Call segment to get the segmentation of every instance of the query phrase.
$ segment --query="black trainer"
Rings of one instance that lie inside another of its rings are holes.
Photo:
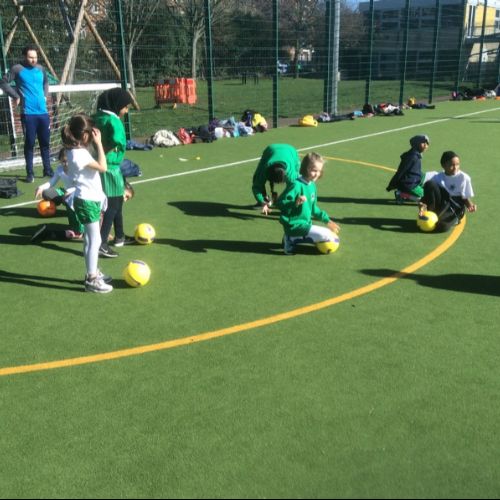
[[[101,245],[100,249],[99,250],[99,256],[105,257],[108,258],[114,258],[119,256],[119,254],[113,250],[107,245]]]
[[[124,245],[128,245],[135,244],[136,242],[135,238],[129,236],[125,236],[121,238],[115,238],[114,243],[113,243],[115,247],[123,247]]]

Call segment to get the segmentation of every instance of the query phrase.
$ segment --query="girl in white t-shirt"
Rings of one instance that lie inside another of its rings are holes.
[[[419,214],[421,215],[428,210],[437,213],[439,220],[437,228],[441,230],[448,230],[453,226],[458,224],[464,216],[466,211],[470,212],[474,212],[478,209],[471,199],[474,195],[470,176],[460,170],[460,158],[454,151],[445,151],[442,155],[440,162],[444,172],[428,172],[425,177],[424,194],[419,205]]]
[[[73,205],[76,215],[84,227],[84,254],[87,273],[85,279],[85,290],[90,292],[107,293],[112,291],[113,287],[108,283],[111,279],[100,272],[98,268],[98,254],[101,243],[100,228],[101,211],[105,208],[106,200],[102,187],[99,173],[107,171],[107,163],[101,140],[101,133],[94,125],[91,119],[86,114],[78,114],[73,116],[63,129],[61,133],[62,141],[66,151],[68,166],[68,173],[72,179],[75,190]],[[97,161],[93,158],[88,149],[93,144],[97,154]]]

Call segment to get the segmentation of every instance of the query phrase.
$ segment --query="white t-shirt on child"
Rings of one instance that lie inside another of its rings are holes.
[[[94,159],[87,149],[83,148],[75,148],[66,150],[69,174],[73,181],[75,188],[75,197],[85,200],[92,201],[103,202],[105,196],[103,191],[99,172],[95,169],[87,167]]]
[[[468,199],[474,196],[471,180],[470,176],[464,172],[461,171],[452,176],[448,176],[443,172],[427,172],[425,175],[425,182],[431,180],[448,191],[451,197],[460,197],[463,199]]]

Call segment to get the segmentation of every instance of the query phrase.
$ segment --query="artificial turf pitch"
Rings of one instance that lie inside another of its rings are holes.
[[[99,261],[103,271],[115,277],[115,292],[106,296],[82,293],[84,267],[80,243],[50,241],[31,246],[28,238],[43,220],[37,215],[30,186],[20,184],[24,196],[0,202],[0,301],[4,320],[0,332],[0,497],[5,498],[44,497],[141,498],[298,497],[397,497],[486,498],[500,495],[499,452],[500,370],[498,360],[498,326],[500,286],[498,252],[500,240],[496,226],[498,180],[495,129],[500,122],[498,101],[440,103],[435,110],[410,110],[402,117],[372,118],[323,125],[312,129],[288,127],[246,138],[127,154],[143,168],[144,176],[133,180],[137,196],[124,207],[125,224],[130,234],[137,223],[150,222],[158,233],[154,245],[122,247],[119,258]],[[328,158],[324,177],[318,183],[319,203],[341,226],[341,247],[336,253],[325,257],[308,246],[292,258],[281,254],[281,227],[275,214],[267,218],[252,209],[251,177],[263,148],[272,142],[288,142],[304,152],[314,149]],[[479,209],[453,234],[420,234],[415,226],[416,206],[398,206],[384,188],[412,134],[428,133],[432,143],[423,160],[424,170],[439,170],[440,153],[451,148],[461,156],[462,169],[471,175]],[[130,259],[144,259],[152,269],[151,283],[141,289],[128,288],[120,274]],[[362,296],[354,292],[392,276],[399,278]],[[303,308],[353,293],[353,297],[310,312]],[[63,209],[49,224],[66,225]],[[422,261],[423,265],[401,275],[395,274]],[[445,250],[433,259],[436,247]]]

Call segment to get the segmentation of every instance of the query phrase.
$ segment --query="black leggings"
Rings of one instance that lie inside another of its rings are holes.
[[[102,244],[107,244],[109,235],[114,224],[115,238],[119,239],[124,237],[123,221],[122,210],[124,201],[122,196],[118,196],[116,197],[109,197],[107,209],[103,217],[101,228],[101,232]]]
[[[448,191],[431,180],[424,184],[424,195],[421,200],[426,205],[428,210],[434,212],[438,216],[439,220],[437,226],[437,230],[446,231],[459,222],[463,217],[465,213],[465,205],[462,199],[458,197],[450,197]]]

